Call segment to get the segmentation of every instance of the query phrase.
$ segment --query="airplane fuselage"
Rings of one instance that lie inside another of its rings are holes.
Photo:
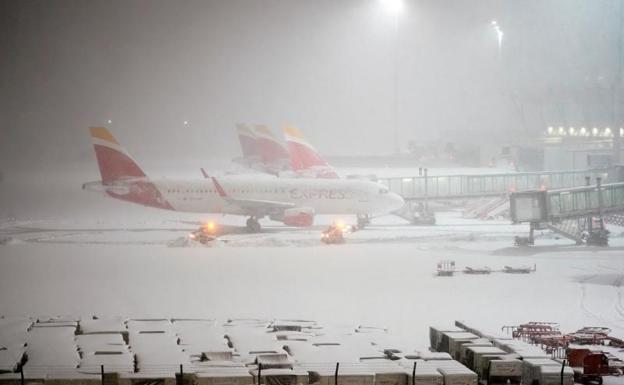
[[[296,207],[305,207],[312,208],[315,214],[369,214],[376,215],[390,212],[399,208],[403,203],[399,197],[389,192],[384,186],[368,181],[331,179],[283,178],[258,176],[241,175],[220,177],[219,182],[229,198],[244,200],[248,199],[289,203]],[[249,215],[253,214],[221,197],[211,180],[171,180],[163,179],[148,181],[160,193],[159,202],[162,208],[185,212]],[[146,202],[137,201],[133,196],[141,196],[141,193],[153,194],[153,192],[144,192],[143,181],[130,180],[115,182],[114,186],[104,186],[105,191],[113,197],[151,206],[155,206]]]

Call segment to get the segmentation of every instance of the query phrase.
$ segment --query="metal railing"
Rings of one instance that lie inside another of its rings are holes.
[[[602,185],[600,189],[596,186],[591,186],[559,190],[546,191],[547,213],[548,218],[559,218],[580,216],[592,214],[603,214],[611,212],[624,211],[624,183],[615,183],[611,184]]]
[[[606,181],[607,169],[590,169],[584,170],[541,172],[532,172],[497,174],[465,175],[449,175],[379,178],[379,182],[387,186],[390,190],[400,195],[407,200],[440,199],[487,196],[497,195],[512,192],[521,191],[568,188],[580,186],[585,186],[587,176],[594,180],[599,177]]]

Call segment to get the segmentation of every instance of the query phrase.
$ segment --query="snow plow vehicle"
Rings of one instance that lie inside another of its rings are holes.
[[[199,229],[192,232],[188,235],[189,240],[201,243],[201,244],[206,245],[213,243],[217,240],[218,234],[218,230],[216,225],[212,222],[208,222],[201,225]]]
[[[340,244],[345,242],[344,234],[348,232],[354,232],[358,229],[354,226],[348,226],[342,223],[338,222],[330,225],[326,230],[322,232],[321,241],[326,244]]]

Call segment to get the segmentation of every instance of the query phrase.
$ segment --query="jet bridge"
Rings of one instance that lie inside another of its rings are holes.
[[[608,234],[604,227],[604,216],[620,216],[624,211],[624,182],[601,185],[599,178],[596,185],[590,186],[538,191],[529,191],[512,193],[510,197],[511,218],[514,223],[531,223],[529,241],[532,245],[533,229],[545,227],[575,241],[579,244],[606,244],[606,238]]]
[[[389,190],[400,195],[407,201],[419,201],[447,199],[459,199],[477,197],[496,196],[512,192],[545,189],[558,189],[575,187],[585,185],[588,177],[592,180],[600,178],[605,181],[609,170],[603,169],[576,170],[570,171],[501,173],[493,174],[461,175],[442,175],[430,176],[426,174],[417,176],[384,178],[379,178],[379,182],[387,186]]]

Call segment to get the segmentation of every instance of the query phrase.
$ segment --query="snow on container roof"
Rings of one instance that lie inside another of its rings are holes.
[[[218,326],[214,320],[191,320],[182,319],[178,320],[174,320],[172,323],[173,330],[177,333],[191,333],[200,330],[209,330],[214,331],[218,330],[220,333],[223,331],[223,327],[219,325]]]
[[[74,321],[64,321],[62,322],[37,322],[32,325],[33,328],[53,328],[66,327],[70,327],[76,329],[78,325],[78,322]]]
[[[284,331],[280,331],[275,333],[275,338],[279,341],[310,341],[314,336],[314,334],[309,332]]]
[[[291,319],[276,319],[271,322],[272,327],[273,326],[280,325],[298,325],[302,327],[309,328],[320,328],[321,326],[314,320]]]
[[[448,325],[435,325],[429,326],[430,330],[430,331],[443,332],[465,332],[465,330],[456,326],[451,324],[446,324]]]
[[[522,360],[525,364],[535,366],[561,366],[561,363],[549,358],[527,358]]]
[[[229,360],[210,360],[208,361],[194,361],[193,364],[198,368],[226,368],[247,367],[241,362]]]
[[[75,322],[77,323],[81,318],[80,316],[70,315],[41,315],[37,317],[37,322],[40,323],[63,323],[67,322],[68,323]]]
[[[183,351],[190,356],[203,357],[205,359],[217,361],[231,361],[235,359],[234,350],[226,347],[219,350],[215,346],[203,345],[180,345]]]
[[[255,364],[262,365],[263,369],[266,368],[292,368],[292,361],[289,356],[285,353],[279,353],[275,354],[263,354],[257,355],[255,360]]]
[[[472,333],[463,331],[459,332],[455,331],[451,331],[442,333],[450,339],[456,340],[463,339],[476,339],[480,338],[476,335]]]
[[[11,372],[17,369],[18,366],[21,362],[24,355],[25,350],[24,346],[11,347],[0,349],[0,373],[7,372]]]
[[[137,334],[129,334],[129,344],[132,349],[136,351],[164,349],[172,347],[177,347],[181,349],[177,344],[177,338],[174,334],[152,333],[143,334],[139,333]]]
[[[224,326],[231,327],[237,327],[242,326],[262,328],[266,328],[270,325],[270,321],[264,319],[242,318],[237,319],[228,319]]]
[[[92,319],[80,321],[79,323],[82,334],[109,333],[126,333],[128,330],[124,321],[123,317],[112,317],[110,318]]]
[[[76,368],[80,362],[80,358],[77,351],[66,348],[63,348],[57,345],[51,345],[45,350],[28,349],[27,352],[28,360],[24,367],[32,370],[37,367],[71,367]]]
[[[445,352],[437,352],[421,351],[414,354],[418,355],[418,357],[427,361],[434,360],[451,360],[452,358],[450,354]]]
[[[7,317],[5,318],[0,318],[0,347],[5,347],[19,345],[23,345],[26,341],[26,334],[33,323],[31,319],[23,317]]]
[[[492,346],[471,346],[467,349],[477,354],[483,354],[481,353],[490,354],[496,354],[501,355],[506,353],[506,352],[499,348]]]
[[[105,370],[109,372],[134,372],[134,355],[129,352],[121,352],[114,354],[91,353],[83,355],[83,356],[79,365],[78,371],[86,373],[100,373],[100,369],[101,365],[104,365]]]
[[[90,334],[86,335],[76,335],[75,340],[79,350],[83,352],[91,352],[99,350],[127,350],[127,345],[120,334]]]
[[[132,333],[159,332],[169,334],[174,334],[173,326],[169,320],[163,319],[165,320],[131,320],[127,321],[127,327],[129,332]]]
[[[179,339],[179,345],[188,345],[205,346],[207,351],[215,350],[216,351],[221,351],[226,350],[229,348],[227,339],[225,337],[225,332],[221,326],[215,326],[213,321],[177,321],[173,323],[173,327]]]
[[[75,328],[73,327],[58,327],[54,328],[34,328],[30,330],[27,334],[27,343],[31,344],[35,341],[41,341],[64,340],[74,342]]]

